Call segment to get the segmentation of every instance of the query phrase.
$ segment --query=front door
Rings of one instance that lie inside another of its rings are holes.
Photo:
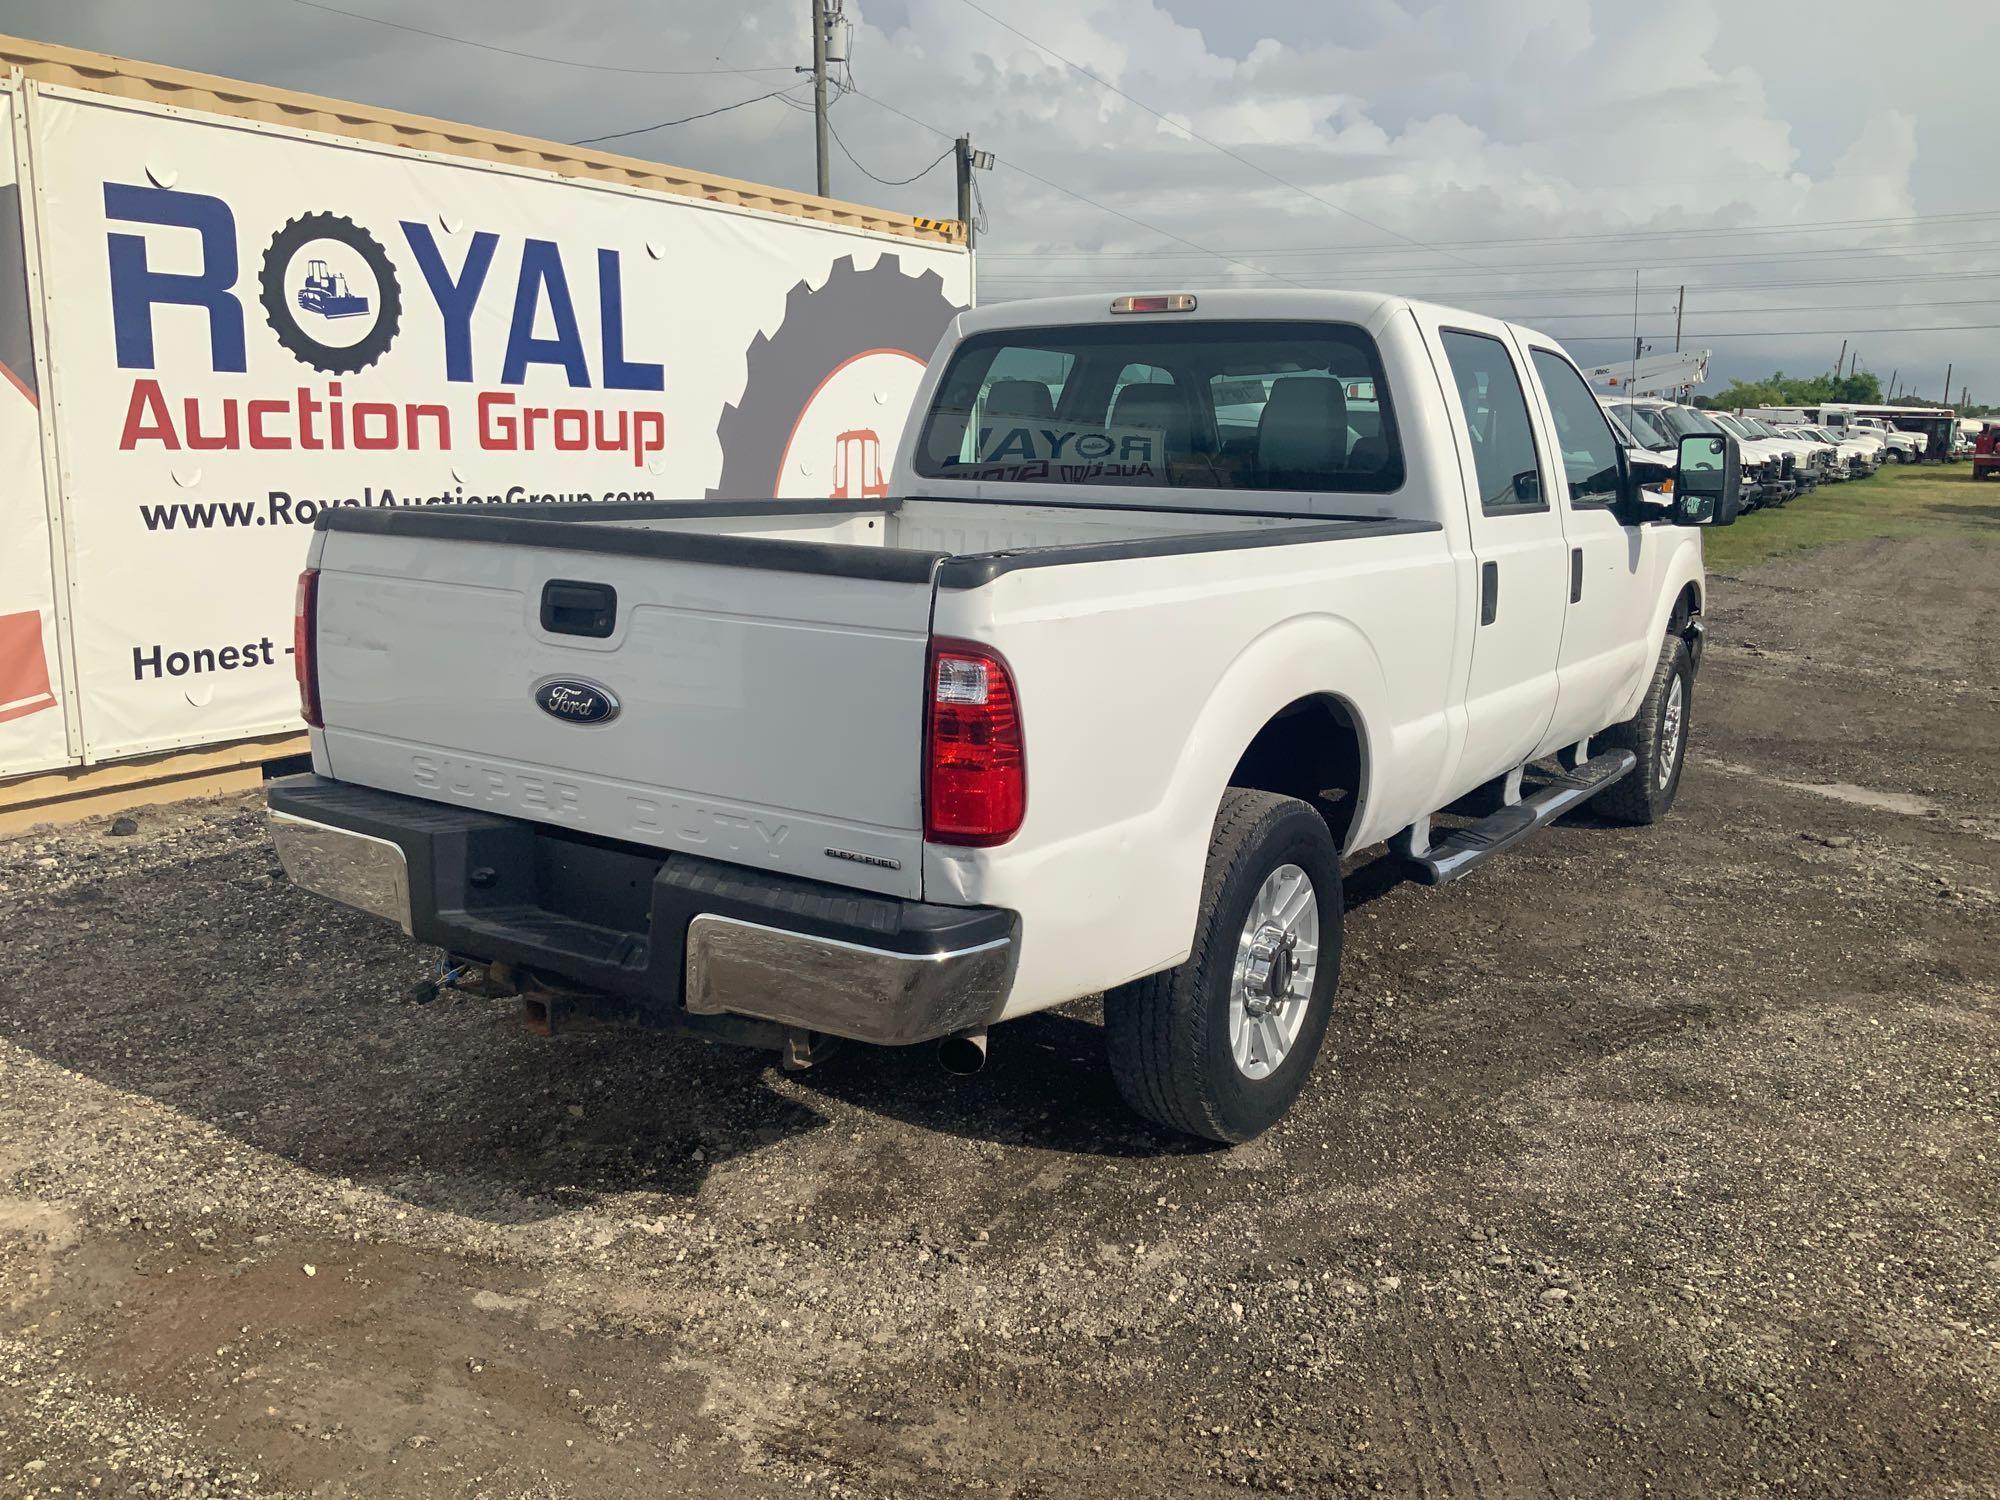
[[[1546,408],[1539,413],[1547,446],[1557,457],[1557,511],[1565,532],[1569,556],[1566,617],[1558,669],[1558,702],[1544,744],[1550,750],[1574,743],[1610,724],[1638,679],[1652,664],[1660,644],[1650,636],[1657,591],[1647,575],[1659,563],[1662,549],[1644,547],[1644,528],[1623,521],[1616,509],[1621,473],[1619,445],[1592,392],[1568,359],[1551,346],[1529,344],[1528,352]]]
[[[1560,517],[1551,504],[1551,473],[1541,461],[1517,355],[1503,325],[1465,315],[1461,326],[1429,326],[1457,437],[1475,567],[1472,577],[1474,636],[1466,688],[1466,738],[1454,787],[1466,790],[1522,764],[1539,747],[1556,708],[1558,663],[1567,595],[1568,554]]]

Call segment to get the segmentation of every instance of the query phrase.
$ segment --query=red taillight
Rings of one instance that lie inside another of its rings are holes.
[[[300,574],[295,599],[294,634],[294,664],[299,693],[301,714],[308,727],[323,727],[318,683],[316,657],[317,602],[319,569],[308,568]]]
[[[1197,298],[1193,293],[1174,293],[1170,294],[1142,294],[1126,295],[1114,298],[1109,310],[1114,314],[1123,313],[1187,312],[1196,310]]]
[[[929,656],[925,837],[932,842],[978,846],[1002,844],[1017,833],[1026,810],[1025,759],[1018,697],[1005,660],[988,648],[963,641],[935,640]]]

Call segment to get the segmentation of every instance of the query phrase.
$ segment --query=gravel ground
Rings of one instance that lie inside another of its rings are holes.
[[[1353,871],[1344,999],[1313,1087],[1289,1121],[1248,1148],[1212,1151],[1154,1133],[1121,1110],[1089,1006],[1004,1027],[980,1078],[951,1080],[924,1054],[850,1050],[806,1076],[782,1075],[761,1056],[606,1028],[534,1038],[504,1002],[413,998],[436,955],[281,883],[252,798],[197,803],[0,843],[0,1468],[9,1494],[644,1496],[1221,1494],[1987,1496],[2000,1492],[2000,811],[2000,623],[1993,516],[1978,509],[1926,536],[1835,546],[1717,579],[1690,766],[1675,816],[1647,831],[1570,818],[1486,871],[1437,892]]]

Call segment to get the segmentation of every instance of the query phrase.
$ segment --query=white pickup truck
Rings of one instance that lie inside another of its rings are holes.
[[[1834,408],[1822,408],[1822,423],[1843,435],[1853,433],[1882,443],[1888,460],[1900,463],[1919,463],[1925,455],[1926,441],[1921,434],[1904,431],[1878,417],[1860,416]]]
[[[1643,477],[1555,340],[1504,322],[1379,294],[1221,291],[1011,303],[958,316],[923,379],[886,499],[322,512],[301,583],[296,654],[315,772],[270,789],[275,845],[298,884],[388,918],[528,999],[532,1019],[584,1008],[814,1059],[827,1037],[897,1045],[936,1040],[963,1067],[983,1058],[988,1024],[1103,993],[1112,1066],[1127,1100],[1155,1121],[1202,1137],[1239,1142],[1276,1122],[1304,1085],[1333,1007],[1342,942],[1341,856],[1384,842],[1425,881],[1449,880],[1587,798],[1617,819],[1650,823],[1673,805],[1684,761],[1705,599],[1698,526],[1734,520],[1740,459],[1732,439],[1701,433]]]

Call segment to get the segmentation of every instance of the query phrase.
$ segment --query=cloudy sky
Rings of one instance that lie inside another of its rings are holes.
[[[962,130],[999,160],[983,175],[982,301],[1079,289],[1244,285],[1384,286],[1545,326],[1588,364],[1630,353],[1635,270],[1641,336],[1671,349],[1676,288],[1687,284],[1686,344],[1714,348],[1720,374],[1827,371],[1850,334],[1863,366],[1935,399],[1950,361],[1975,401],[2000,399],[1999,179],[1992,138],[2000,10],[1993,0],[1930,0],[1906,9],[1840,0],[1783,5],[1756,0],[1445,0],[845,0],[852,34],[832,123],[853,159],[835,152],[834,194],[938,216],[953,211],[948,163],[906,187],[876,183],[917,174]],[[616,142],[634,154],[800,189],[813,183],[809,86],[789,70],[809,57],[808,0],[266,0],[0,0],[0,30],[562,140],[636,129],[783,90],[791,93]],[[367,16],[485,44],[484,48],[372,22]]]

